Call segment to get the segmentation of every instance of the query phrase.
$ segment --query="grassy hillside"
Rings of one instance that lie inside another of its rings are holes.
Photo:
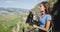
[[[0,8],[0,32],[14,32],[15,31],[15,32],[18,31],[18,28],[19,30],[19,32],[22,32],[23,27],[27,27],[28,25],[27,23],[25,26],[25,21],[28,14],[28,10],[22,9],[12,9],[8,8],[10,9],[4,8]],[[17,27],[19,26],[20,28]],[[15,30],[16,29],[16,31]]]

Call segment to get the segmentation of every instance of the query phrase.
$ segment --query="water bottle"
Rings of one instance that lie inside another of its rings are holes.
[[[33,15],[33,20],[36,20],[36,16],[37,16],[35,12]]]

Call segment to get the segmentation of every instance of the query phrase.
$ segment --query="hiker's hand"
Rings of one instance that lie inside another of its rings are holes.
[[[25,32],[31,32],[29,30]]]
[[[38,19],[35,20],[38,22]]]
[[[34,29],[35,28],[39,27],[37,25],[33,25]]]

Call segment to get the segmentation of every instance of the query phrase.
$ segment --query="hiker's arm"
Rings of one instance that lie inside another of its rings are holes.
[[[47,21],[46,26],[45,28],[38,26],[34,25],[34,28],[36,28],[46,31],[48,31],[50,26],[50,21]]]

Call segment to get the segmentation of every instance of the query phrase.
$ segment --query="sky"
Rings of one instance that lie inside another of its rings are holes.
[[[0,7],[9,8],[21,8],[26,9],[30,9],[34,8],[37,4],[43,1],[47,1],[45,0],[0,0]]]

